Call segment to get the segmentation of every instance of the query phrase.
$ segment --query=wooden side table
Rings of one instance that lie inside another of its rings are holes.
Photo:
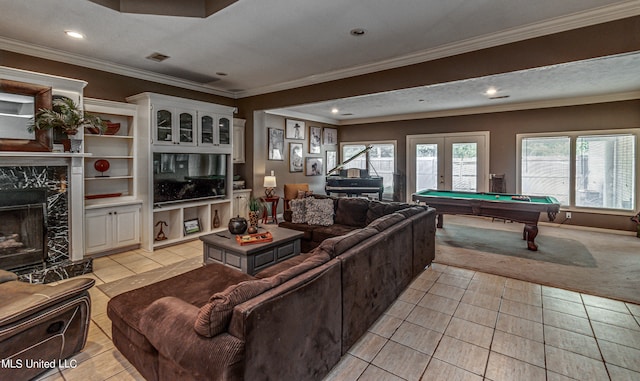
[[[279,202],[280,196],[275,196],[273,197],[262,197],[260,198],[263,203],[271,203],[271,216],[268,215],[268,209],[265,204],[263,211],[263,218],[262,222],[266,224],[267,222],[268,224],[270,219],[273,223],[278,224],[277,217],[277,207]]]

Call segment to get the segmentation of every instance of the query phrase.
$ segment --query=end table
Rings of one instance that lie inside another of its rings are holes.
[[[275,196],[273,197],[262,197],[260,198],[263,203],[271,203],[271,216],[268,215],[268,209],[266,205],[263,210],[263,223],[269,223],[269,220],[273,221],[273,223],[278,224],[277,217],[277,207],[279,202],[280,196]]]

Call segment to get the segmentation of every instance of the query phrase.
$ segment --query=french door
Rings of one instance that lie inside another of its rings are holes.
[[[427,189],[481,192],[488,191],[488,156],[489,132],[484,132],[421,135],[407,135],[407,200],[411,200],[411,194],[417,191]]]

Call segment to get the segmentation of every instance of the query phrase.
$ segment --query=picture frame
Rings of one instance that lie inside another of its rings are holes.
[[[284,161],[284,133],[285,131],[281,129],[268,127],[268,160],[275,161]]]
[[[321,154],[321,145],[322,127],[310,126],[309,129],[309,154]]]
[[[303,121],[291,119],[286,119],[286,138],[296,140],[305,140],[305,122]]]
[[[185,220],[183,224],[184,224],[184,231],[185,235],[188,235],[198,233],[201,231],[200,224],[200,222],[198,218],[194,218],[194,219]]]
[[[330,170],[336,167],[337,165],[337,151],[333,150],[327,150],[326,152],[325,150],[326,162],[326,174],[328,175]]]
[[[338,143],[337,138],[337,130],[336,128],[324,127],[323,130],[323,145],[335,145]]]
[[[293,173],[298,172],[303,172],[303,143],[297,143],[289,142],[289,172]]]
[[[323,159],[319,157],[306,157],[305,160],[305,176],[321,176],[324,174],[323,163]]]

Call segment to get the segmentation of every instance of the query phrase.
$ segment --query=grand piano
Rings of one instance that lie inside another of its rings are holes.
[[[383,182],[383,178],[379,176],[371,176],[367,170],[358,169],[354,168],[348,169],[343,168],[346,164],[371,150],[374,146],[370,145],[364,149],[329,171],[326,180],[325,191],[328,196],[332,193],[338,193],[347,194],[347,196],[359,196],[368,193],[378,193],[378,200],[382,200],[383,191],[384,189]]]

